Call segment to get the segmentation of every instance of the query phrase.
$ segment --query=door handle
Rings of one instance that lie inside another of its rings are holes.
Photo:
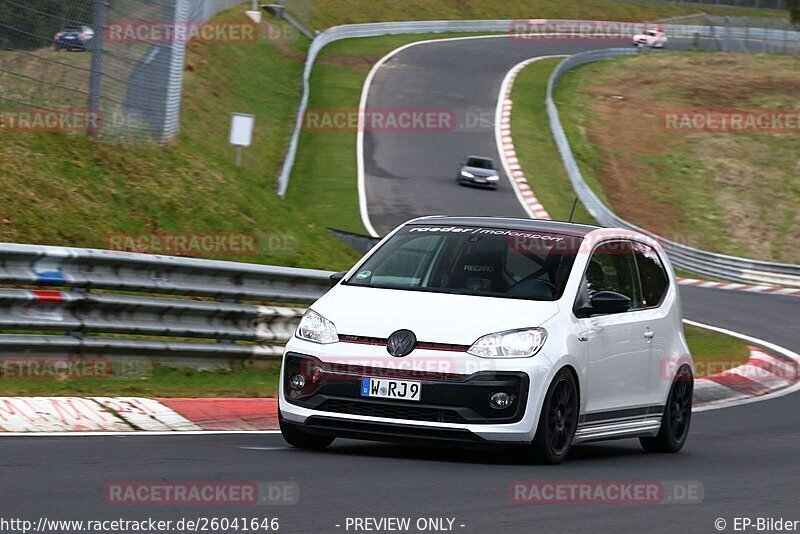
[[[598,333],[602,330],[598,328],[598,329],[587,330],[582,332],[578,335],[578,340],[582,342],[585,342],[589,340],[589,338]]]
[[[648,329],[648,330],[645,331],[644,336],[644,337],[648,343],[654,338],[655,332],[652,331]]]

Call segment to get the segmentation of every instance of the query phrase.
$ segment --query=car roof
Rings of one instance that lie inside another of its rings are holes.
[[[456,226],[462,226],[519,230],[550,232],[581,237],[600,228],[596,226],[548,220],[501,217],[455,216],[446,216],[440,215],[420,218],[409,221],[405,224],[411,225],[438,224],[444,224]]]
[[[492,158],[487,157],[483,156],[469,155],[464,159],[476,159],[480,160],[493,161]]]

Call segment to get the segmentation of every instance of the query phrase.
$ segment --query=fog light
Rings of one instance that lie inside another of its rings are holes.
[[[504,392],[496,392],[491,395],[489,399],[489,404],[491,408],[498,409],[502,409],[506,408],[512,404],[513,400],[512,396]]]
[[[305,378],[302,374],[298,373],[291,377],[290,382],[290,388],[295,391],[301,391],[304,387],[306,382]]]

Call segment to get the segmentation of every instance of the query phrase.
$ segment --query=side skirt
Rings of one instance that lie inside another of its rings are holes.
[[[596,413],[583,416],[577,428],[573,443],[579,443],[602,440],[655,436],[659,432],[664,406],[649,406],[612,412]]]

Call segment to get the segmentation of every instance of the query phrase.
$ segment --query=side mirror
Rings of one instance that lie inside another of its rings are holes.
[[[344,277],[347,273],[349,271],[339,271],[341,272],[337,272],[330,275],[329,280],[330,287],[333,287],[339,283]]]
[[[616,292],[610,291],[600,291],[591,298],[591,314],[610,314],[623,313],[629,311],[631,306],[631,299],[626,296]]]

